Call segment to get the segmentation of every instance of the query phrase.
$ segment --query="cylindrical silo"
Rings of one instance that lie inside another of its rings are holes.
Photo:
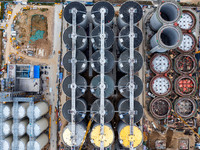
[[[130,41],[129,43],[130,39],[129,37],[130,33],[130,29],[129,25],[124,27],[123,27],[119,34],[118,43],[119,46],[122,51],[130,48]],[[134,26],[134,35],[135,33],[134,40],[134,48],[137,48],[141,43],[143,39],[143,35],[141,30],[136,26]]]
[[[78,74],[76,76],[76,98],[81,97],[85,92],[87,88],[87,82],[85,78]],[[64,93],[69,97],[71,97],[71,90],[72,82],[71,77],[72,79],[71,75],[69,76],[67,76],[64,80],[62,85]]]
[[[165,2],[160,5],[159,6],[153,15],[150,20],[150,27],[155,31],[159,30],[160,27],[164,24],[174,24],[179,18],[180,20],[181,14],[182,12],[181,7],[178,3],[174,2],[170,1],[172,2]]]
[[[18,124],[17,128],[18,132],[18,136],[23,136],[25,134],[27,130],[26,131],[28,123],[29,122],[28,119],[24,119],[26,120],[19,121]],[[14,135],[15,126],[13,123],[12,128],[12,132]]]
[[[111,96],[113,94],[115,86],[114,80],[109,76],[107,75],[105,75],[104,78],[105,89],[104,90],[104,97],[107,98]],[[95,97],[100,98],[100,75],[98,75],[94,77],[91,82],[90,87],[91,92]]]
[[[25,136],[21,137],[18,141],[18,145],[19,147],[18,146],[19,150],[27,150],[27,145],[29,138],[28,136]],[[14,150],[14,142],[12,142],[12,147]]]
[[[105,111],[104,118],[104,122],[106,123],[110,122],[113,118],[115,113],[114,111],[114,107],[112,103],[107,99],[105,99],[104,102],[104,107],[105,105],[104,109]],[[95,114],[94,117],[94,121],[97,121],[95,122],[100,123],[100,105],[101,107],[100,103],[100,99],[96,100],[92,105],[90,111],[91,117],[94,113]]]
[[[13,120],[7,120],[3,122],[3,135],[6,136],[10,135],[12,130],[12,128]]]
[[[177,72],[181,74],[191,74],[195,72],[197,67],[197,64],[196,59],[193,55],[189,54],[180,54],[179,56],[175,58],[175,60],[174,67]]]
[[[151,58],[150,63],[150,67],[152,71],[156,74],[164,74],[169,72],[172,66],[172,61],[170,57],[166,54],[161,53],[158,53],[154,54]]]
[[[122,121],[128,124],[130,123],[130,113],[129,115],[130,107],[130,103],[129,99],[121,99],[118,104],[118,106],[119,116]],[[142,106],[138,101],[134,100],[134,123],[135,123],[139,122],[143,115],[143,108]]]
[[[114,138],[114,132],[112,128],[111,124],[104,124],[104,135],[101,135],[100,128],[101,130],[101,125],[96,123],[95,123],[91,131],[90,136],[91,143],[96,147],[99,148],[102,140],[104,142],[104,146],[105,148],[111,146],[113,144],[115,136]]]
[[[77,73],[81,73],[85,71],[87,67],[87,59],[84,53],[79,50],[77,50],[76,53],[76,61],[75,59],[76,63],[76,71]],[[72,51],[69,51],[64,55],[63,60],[63,64],[65,69],[69,72],[73,71],[71,70],[72,66]]]
[[[106,50],[105,51],[105,55],[104,55],[105,57],[104,72],[107,73],[111,71],[114,67],[115,63],[115,59],[113,54],[110,51]],[[91,57],[91,66],[95,72],[100,73],[101,64],[100,59],[101,61],[101,54],[99,49],[98,51],[94,52]]]
[[[36,119],[37,119],[48,113],[49,109],[48,103],[44,102],[39,102],[35,104],[34,105],[34,110],[32,106],[29,106],[27,110],[27,115],[30,119],[32,116]]]
[[[130,78],[129,75],[126,75],[124,76],[119,80],[118,85],[118,89],[122,96],[126,97],[124,98],[129,98],[130,90],[129,92],[130,87],[129,89]],[[138,97],[142,92],[143,90],[143,83],[142,81],[138,76],[134,75],[134,98]]]
[[[117,130],[118,132],[118,138],[119,142],[122,146],[126,148],[130,148],[130,144],[131,142],[133,143],[133,147],[136,148],[141,145],[143,140],[143,136],[142,132],[137,126],[133,126],[133,135],[130,135],[130,125],[128,125],[123,122],[119,122]]]
[[[13,139],[12,136],[10,136],[4,139],[3,140],[3,146],[2,144],[3,149],[1,150],[11,150],[12,149],[11,145],[12,147],[12,143]]]
[[[73,9],[75,11],[77,11],[76,16],[76,24],[85,28],[87,27],[88,23],[87,12],[86,8],[82,3],[78,2],[70,2],[64,9],[64,17],[66,21],[70,24],[72,24],[72,13]]]
[[[34,141],[33,142],[33,148],[30,140],[28,143],[27,146],[27,150],[31,149],[36,150],[42,150],[48,143],[48,136],[44,133],[42,134]]]
[[[181,96],[191,96],[195,94],[197,89],[197,85],[196,81],[193,77],[185,75],[181,75],[183,76],[179,76],[176,80],[175,78],[174,84],[174,88],[176,93]]]
[[[123,3],[120,8],[119,12],[118,21],[118,25],[120,29],[129,24],[130,22],[130,9],[135,9],[134,16],[134,23],[136,23],[140,21],[142,17],[143,13],[143,11],[140,5],[141,4],[136,3],[138,2],[132,1],[128,1],[124,3]]]
[[[195,101],[196,100],[194,100],[189,97],[181,97],[175,101],[174,108],[175,113],[185,119],[188,119],[192,117],[196,114],[197,110],[197,105]]]
[[[104,20],[106,25],[112,25],[113,20],[115,13],[114,7],[110,3],[105,1],[103,1],[95,3],[93,7],[92,8],[91,12],[91,16],[93,20],[93,22],[95,25],[99,25],[101,22],[101,11],[104,11],[105,13],[105,15]]]
[[[194,51],[196,47],[196,40],[194,36],[192,35],[194,34],[188,33],[183,33],[183,39],[180,45],[177,49],[179,52],[184,53],[189,53]]]
[[[81,98],[82,99],[76,99],[76,108],[75,121],[76,123],[80,122],[85,118],[87,109],[87,104],[85,100]],[[64,118],[69,122],[71,122],[71,112],[70,114],[71,106],[71,100],[67,100],[64,104],[62,108],[62,113]]]
[[[128,73],[129,73],[130,65],[130,54],[129,50],[127,50],[123,52],[120,56],[118,60],[118,66],[121,72]],[[138,51],[134,51],[134,71],[135,73],[139,71],[142,67],[143,65],[143,58],[141,54]]]
[[[86,124],[83,122],[81,122],[75,125],[75,136],[76,134],[75,140],[76,138],[75,142],[75,144],[76,142],[75,147],[79,147],[81,144],[85,135],[86,129]],[[70,146],[68,147],[72,146],[72,136],[71,138],[72,130],[72,125],[71,123],[67,123],[69,124],[63,129],[62,138],[63,141],[65,145]]]
[[[172,108],[172,104],[170,100],[168,98],[162,97],[158,97],[154,99],[150,102],[149,107],[151,113],[153,117],[160,120],[160,119],[164,119],[167,118],[170,113]]]
[[[171,91],[172,89],[172,85],[171,80],[167,77],[162,75],[158,75],[154,77],[153,77],[150,82],[150,89],[153,94],[157,96],[164,96],[168,95]]]
[[[101,46],[101,37],[100,39],[101,30],[100,26],[95,27],[92,31],[91,36],[92,36],[91,39],[92,44],[94,49],[96,50],[100,50]],[[113,28],[108,27],[110,26],[105,26],[105,35],[104,44],[104,48],[107,50],[111,48],[114,42],[114,33],[112,29]]]
[[[157,52],[164,52],[168,50],[177,48],[181,43],[182,41],[182,32],[179,28],[172,25],[165,25],[161,27],[155,35],[150,39],[150,43],[151,47],[152,48],[150,52],[152,53]]]
[[[33,128],[33,133],[31,133],[31,128],[30,124],[28,124],[27,129],[27,134],[30,135],[32,134],[37,137],[38,136],[44,131],[48,128],[48,120],[45,118],[43,118],[35,122],[33,127],[34,129]]]
[[[18,118],[21,119],[27,116],[27,109],[29,105],[29,103],[19,103],[18,106]],[[14,105],[12,108],[12,116],[14,117],[15,114],[14,109]]]
[[[178,21],[178,23],[177,21],[179,27],[184,31],[188,31],[193,29],[195,27],[196,23],[196,18],[194,14],[191,10],[183,10],[182,13],[181,17]]]
[[[76,41],[76,49],[79,50],[83,51],[86,50],[88,42],[87,39],[87,35],[85,29],[79,26],[76,26],[76,32],[77,36]],[[70,50],[72,50],[72,26],[68,27],[64,32],[63,36],[63,40],[66,45],[66,47]]]
[[[3,104],[3,118],[8,119],[8,118],[12,117],[12,103],[5,103],[7,104]]]

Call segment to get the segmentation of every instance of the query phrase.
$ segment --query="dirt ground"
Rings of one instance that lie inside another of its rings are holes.
[[[16,40],[13,40],[13,46],[21,52],[25,54],[30,55],[30,54],[36,57],[43,58],[47,58],[51,55],[52,49],[52,40],[53,36],[52,32],[53,26],[53,10],[44,8],[43,9],[29,10],[23,10],[23,12],[22,13],[17,15],[15,19],[16,21],[15,25],[14,26],[15,31],[17,31],[17,35]],[[39,35],[38,37],[38,33],[39,31]]]

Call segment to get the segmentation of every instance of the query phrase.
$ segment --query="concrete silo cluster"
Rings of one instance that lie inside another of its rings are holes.
[[[196,19],[195,15],[192,10],[186,9],[182,10],[181,6],[177,3],[173,2],[164,2],[160,4],[150,19],[150,27],[152,31],[157,33],[151,37],[150,42],[151,49],[149,54],[150,56],[149,63],[149,68],[151,69],[153,77],[150,79],[149,84],[150,90],[154,97],[151,101],[149,105],[149,110],[154,118],[161,120],[166,119],[171,119],[171,116],[174,116],[178,118],[182,118],[186,120],[194,117],[197,111],[197,105],[195,101],[195,96],[197,88],[197,84],[194,76],[197,66],[195,55],[196,46],[196,38],[194,34],[196,26]]]
[[[138,52],[138,48],[142,42],[143,38],[142,30],[138,27],[138,23],[141,19],[143,15],[143,11],[140,5],[136,2],[130,1],[121,5],[118,17],[116,17],[115,10],[112,4],[108,2],[97,2],[92,7],[87,9],[82,3],[76,2],[72,2],[66,5],[64,9],[64,18],[69,25],[63,34],[63,40],[68,50],[63,59],[63,65],[66,70],[68,75],[64,80],[62,84],[63,91],[69,99],[65,103],[62,107],[62,115],[68,123],[64,128],[62,132],[62,139],[66,147],[77,148],[82,146],[86,140],[84,135],[88,133],[89,140],[93,147],[102,149],[112,147],[113,143],[119,142],[123,148],[135,148],[141,145],[143,137],[140,124],[141,119],[143,115],[143,107],[137,99],[141,94],[143,90],[143,83],[141,79],[138,75],[138,71],[140,71],[143,65],[143,56]],[[85,127],[88,123],[88,118],[92,118],[93,122],[89,130]],[[116,125],[114,118],[120,118]]]
[[[28,150],[26,149],[40,150],[44,148],[44,146],[48,144],[48,140],[49,140],[48,136],[44,133],[46,129],[47,129],[49,124],[47,119],[43,117],[48,113],[48,103],[44,102],[38,102],[32,105],[29,104],[29,102],[20,102],[16,104],[16,102],[12,103],[13,102],[6,102],[0,106],[2,110],[2,116],[1,120],[2,124],[1,129],[2,127],[1,133],[2,143],[1,141],[2,150],[11,150],[9,149],[16,150]],[[32,124],[31,120],[35,121],[32,127]]]

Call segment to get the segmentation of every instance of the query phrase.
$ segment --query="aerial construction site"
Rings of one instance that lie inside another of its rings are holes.
[[[63,1],[58,3],[50,2],[30,2],[25,0],[17,2],[2,2],[1,9],[3,16],[0,23],[1,47],[1,67],[0,74],[1,78],[0,105],[0,149],[5,150],[125,150],[191,150],[200,149],[200,114],[199,110],[200,90],[198,85],[200,77],[199,71],[200,47],[199,29],[200,9],[199,4],[192,1],[177,1],[173,0],[161,1],[111,1]]]

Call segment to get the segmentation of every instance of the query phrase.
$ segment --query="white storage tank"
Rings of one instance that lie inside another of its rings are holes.
[[[3,104],[3,118],[8,119],[8,118],[12,117],[12,103],[5,103],[7,104]]]
[[[11,129],[13,122],[13,120],[8,120],[4,122],[3,123],[3,132],[4,136],[9,136],[7,135],[11,134]]]
[[[32,106],[29,106],[27,110],[27,115],[30,119],[32,116],[33,115],[35,119],[37,119],[48,113],[48,103],[44,102],[39,102],[35,104],[34,105],[34,110],[33,108]],[[33,113],[32,110],[33,110],[35,111]]]
[[[18,140],[18,146],[19,150],[27,150],[27,146],[28,140],[29,139],[28,136],[24,136]],[[14,149],[14,142],[12,142],[12,149]]]
[[[43,134],[38,137],[34,142],[32,145],[30,140],[27,145],[27,150],[29,150],[32,146],[33,144],[33,150],[40,150],[44,148],[44,146],[48,144],[48,136],[47,135],[43,133]]]
[[[11,150],[12,138],[13,140],[12,136],[10,136],[6,138],[3,140],[3,149],[1,150]]]
[[[26,132],[27,126],[29,121],[27,120],[29,119],[27,119],[20,121],[18,124],[18,134],[19,136],[23,136]],[[14,133],[14,127],[15,127],[13,123],[12,128],[12,133]]]
[[[18,118],[21,119],[27,116],[27,109],[29,105],[29,103],[22,103],[18,104]],[[15,107],[12,107],[12,115],[14,118],[15,113],[13,108]]]
[[[34,136],[38,137],[36,136],[38,136],[44,131],[48,128],[48,120],[45,118],[43,118],[39,120],[34,123],[34,134],[33,132]],[[30,124],[28,124],[27,129],[27,134],[30,135],[31,135],[31,128]]]

